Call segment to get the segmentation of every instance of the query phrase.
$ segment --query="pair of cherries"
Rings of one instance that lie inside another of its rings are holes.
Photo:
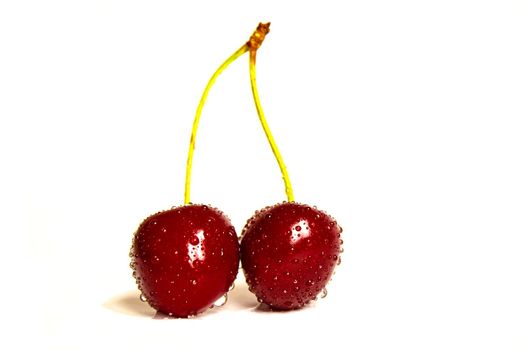
[[[341,228],[332,217],[314,207],[295,202],[287,171],[267,124],[260,103],[255,78],[255,65],[256,53],[269,30],[269,24],[261,23],[248,41],[219,67],[208,83],[198,106],[190,140],[186,173],[185,205],[154,214],[143,221],[135,233],[130,253],[133,275],[141,292],[141,298],[158,311],[173,317],[191,317],[211,307],[231,290],[239,268],[240,260],[250,290],[262,302],[277,310],[288,310],[300,308],[324,292],[336,265],[340,262],[341,243]],[[261,123],[283,175],[288,201],[267,207],[257,212],[248,220],[239,239],[229,219],[218,209],[205,205],[189,203],[189,194],[192,160],[196,133],[202,109],[209,91],[218,76],[231,62],[249,50],[250,54],[250,75],[254,100]]]

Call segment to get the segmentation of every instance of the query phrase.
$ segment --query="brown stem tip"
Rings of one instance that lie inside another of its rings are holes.
[[[249,45],[250,50],[257,50],[261,45],[265,38],[266,34],[270,33],[269,32],[270,22],[266,23],[260,23],[255,31],[252,35],[247,43],[248,47]]]

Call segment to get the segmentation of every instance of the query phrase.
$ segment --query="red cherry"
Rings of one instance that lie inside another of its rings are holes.
[[[290,202],[285,202],[264,209],[256,213],[248,222],[243,231],[241,243],[241,259],[243,268],[249,288],[260,300],[274,309],[285,310],[300,308],[313,299],[324,290],[332,275],[334,268],[338,264],[341,246],[340,234],[342,230],[333,218],[321,211],[307,205]]]
[[[239,262],[239,245],[236,233],[228,218],[219,210],[203,205],[186,205],[152,215],[142,222],[134,236],[130,254],[134,277],[142,294],[141,299],[145,299],[155,309],[170,316],[187,317],[201,312],[212,306],[215,301],[227,293],[237,274]]]

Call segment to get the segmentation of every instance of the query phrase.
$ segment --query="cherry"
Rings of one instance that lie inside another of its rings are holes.
[[[155,214],[144,220],[135,233],[130,254],[133,274],[142,293],[141,298],[157,310],[171,316],[184,317],[192,316],[205,310],[221,297],[226,295],[238,272],[239,256],[239,242],[235,231],[228,218],[219,210],[202,205],[190,205],[190,188],[192,163],[197,130],[204,105],[210,90],[218,76],[235,60],[250,49],[256,43],[261,43],[268,26],[261,24],[247,43],[236,51],[215,71],[205,88],[196,111],[190,139],[186,169],[184,201],[185,205]]]
[[[219,210],[203,205],[186,205],[152,215],[142,222],[135,234],[130,254],[135,277],[143,298],[155,309],[170,316],[187,317],[201,312],[212,306],[215,301],[227,293],[237,274],[239,262],[239,246],[236,233],[228,218]]]
[[[341,229],[333,218],[321,211],[307,205],[290,202],[285,202],[264,209],[256,213],[247,223],[242,233],[241,250],[242,265],[247,283],[250,289],[259,299],[275,309],[286,310],[300,308],[313,299],[324,290],[332,275],[334,269],[338,262],[341,245],[340,237]]]
[[[299,308],[315,298],[321,291],[326,297],[326,285],[330,279],[335,267],[340,261],[341,244],[340,235],[342,230],[335,220],[325,213],[307,205],[295,203],[293,192],[286,167],[267,123],[260,101],[256,81],[256,55],[265,34],[270,31],[267,26],[264,35],[255,39],[250,47],[250,77],[252,92],[259,119],[281,171],[288,202],[268,207],[256,213],[248,222],[243,231],[241,243],[241,255],[242,265],[249,288],[257,296],[259,301],[264,302],[274,309],[286,310]]]

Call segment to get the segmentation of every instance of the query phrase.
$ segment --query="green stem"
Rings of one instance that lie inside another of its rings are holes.
[[[227,59],[222,64],[215,72],[210,79],[207,84],[202,95],[196,111],[191,134],[190,142],[186,167],[185,189],[184,200],[184,204],[190,204],[190,196],[191,176],[193,157],[196,135],[202,112],[202,110],[206,101],[209,91],[215,82],[218,76],[234,61],[249,50],[249,45],[247,42]]]
[[[294,197],[292,187],[286,167],[266,120],[261,104],[256,83],[256,56],[257,48],[250,50],[250,60],[249,64],[250,70],[250,74],[251,88],[255,104],[259,118],[267,139],[271,147],[272,151],[279,166],[285,186],[286,195],[289,202],[294,201]]]

